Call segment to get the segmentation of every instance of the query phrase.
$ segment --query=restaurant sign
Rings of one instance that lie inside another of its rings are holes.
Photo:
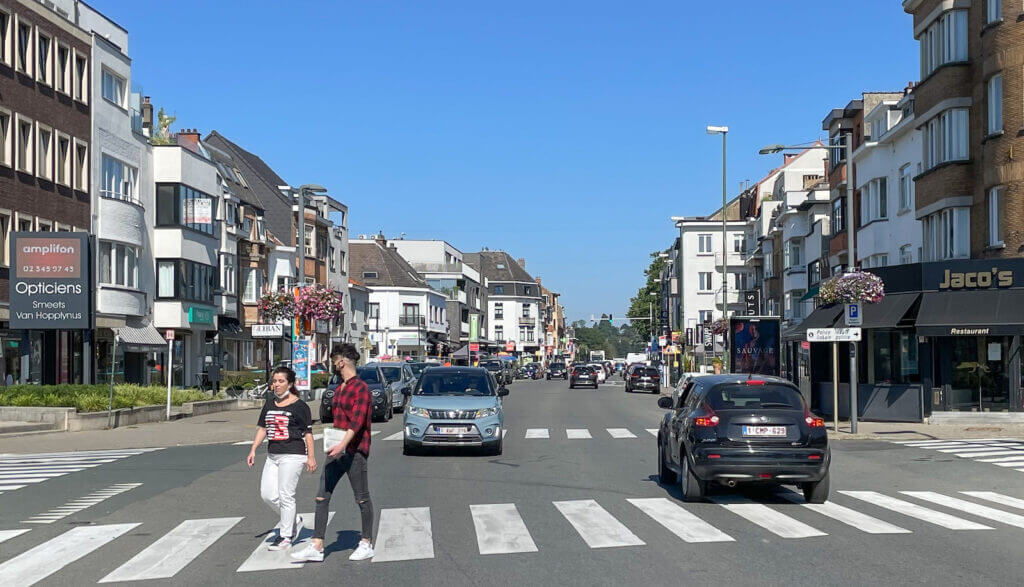
[[[923,290],[951,291],[972,290],[1003,289],[1023,286],[1017,278],[1024,275],[1024,259],[974,259],[927,263],[923,264]]]
[[[89,236],[85,233],[43,232],[13,232],[10,237],[10,277],[9,286],[10,308],[10,329],[90,329],[92,325],[89,249]]]

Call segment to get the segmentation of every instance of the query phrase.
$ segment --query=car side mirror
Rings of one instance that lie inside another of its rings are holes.
[[[402,395],[407,396],[411,396],[411,389],[410,389],[406,387],[401,390]]]
[[[509,391],[507,387],[501,386],[498,390],[498,395],[503,397],[509,395]]]
[[[672,409],[673,405],[672,398],[670,397],[664,396],[659,398],[657,403],[660,408],[667,409]]]

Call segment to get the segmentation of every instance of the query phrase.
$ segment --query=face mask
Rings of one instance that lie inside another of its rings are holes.
[[[285,394],[280,395],[275,391],[274,390],[274,394],[278,401],[283,400],[291,393],[289,392],[291,391],[287,390],[283,393]]]

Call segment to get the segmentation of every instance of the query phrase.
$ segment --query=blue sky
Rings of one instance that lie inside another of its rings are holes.
[[[321,183],[349,206],[351,232],[445,239],[467,252],[489,246],[527,259],[527,269],[561,294],[571,319],[609,311],[621,316],[642,280],[650,252],[668,246],[676,234],[669,216],[708,214],[721,199],[720,139],[704,134],[706,124],[729,125],[728,187],[733,194],[742,179],[756,180],[780,161],[755,152],[766,143],[810,141],[823,135],[819,124],[830,108],[843,106],[862,91],[899,90],[917,77],[917,49],[908,15],[893,0],[868,0],[855,4],[822,0],[721,2],[572,0],[270,2],[93,0],[92,4],[129,31],[134,83],[177,118],[176,126],[218,131],[260,155],[290,183]]]

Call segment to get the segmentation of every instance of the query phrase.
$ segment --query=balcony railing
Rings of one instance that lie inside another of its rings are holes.
[[[519,325],[536,325],[536,318],[532,317],[519,317],[518,321]]]
[[[727,254],[726,260],[729,265],[740,265],[744,264],[744,258],[746,255],[745,251],[736,252],[730,250]],[[722,253],[715,253],[715,262],[716,266],[721,266],[723,261]]]
[[[417,315],[409,316],[404,315],[399,317],[399,325],[403,327],[425,327],[426,323],[426,320],[424,316],[415,316]]]
[[[422,273],[424,272],[431,273],[460,273],[462,270],[462,263],[411,263],[414,269]]]

